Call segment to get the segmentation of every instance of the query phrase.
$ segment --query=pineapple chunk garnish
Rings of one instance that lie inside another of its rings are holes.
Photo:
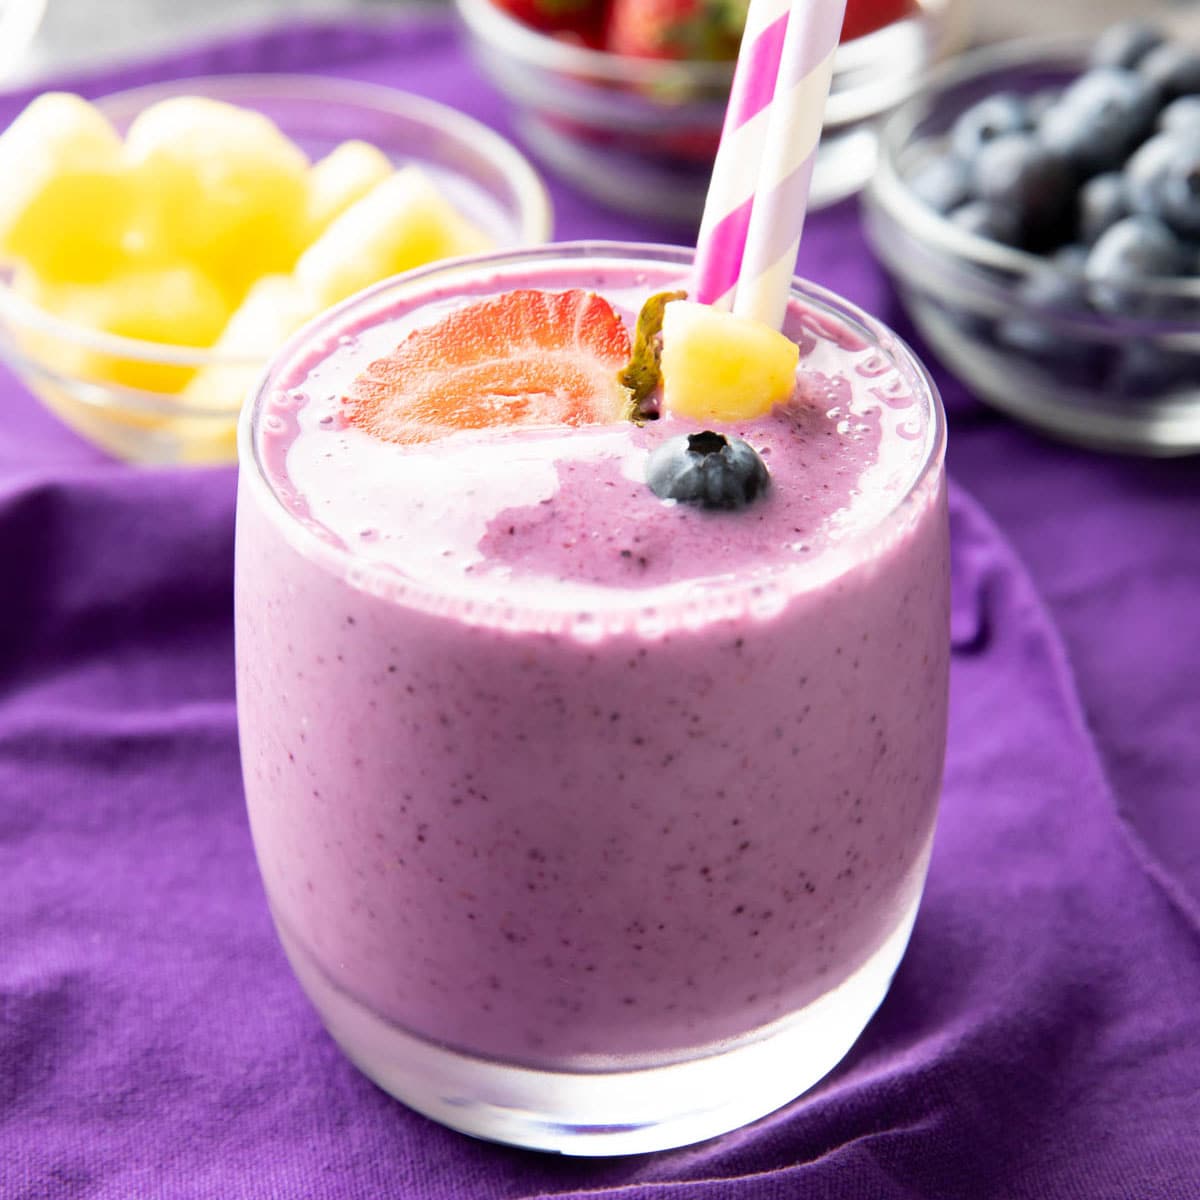
[[[760,416],[792,397],[800,350],[789,338],[765,324],[691,301],[676,300],[667,304],[663,313],[661,367],[663,405],[666,411],[703,422],[733,422]]]
[[[413,165],[393,173],[342,212],[296,262],[295,275],[321,308],[327,307],[384,278],[436,260],[479,251],[491,245],[489,237],[445,199],[425,173]]]

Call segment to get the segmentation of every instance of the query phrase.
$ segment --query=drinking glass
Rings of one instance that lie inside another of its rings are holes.
[[[949,619],[944,417],[933,383],[909,349],[880,323],[821,288],[795,280],[785,329],[808,355],[819,344],[840,366],[828,383],[847,419],[878,421],[877,511],[848,523],[816,553],[797,542],[753,564],[662,589],[586,588],[566,578],[515,593],[499,579],[451,584],[421,554],[390,562],[378,550],[386,520],[349,545],[322,520],[326,498],[296,486],[296,435],[309,396],[345,387],[364,362],[456,305],[519,287],[592,288],[632,313],[646,294],[686,283],[692,252],[668,247],[578,242],[449,262],[384,283],[318,319],[282,350],[245,410],[240,431],[236,609],[239,724],[249,818],[269,905],[295,975],[346,1056],[387,1092],[444,1124],[484,1138],[578,1155],[643,1152],[697,1141],[749,1122],[803,1093],[844,1057],[885,995],[913,928],[933,837],[946,731]],[[455,477],[452,458],[430,482],[431,502],[470,507],[471,477]]]

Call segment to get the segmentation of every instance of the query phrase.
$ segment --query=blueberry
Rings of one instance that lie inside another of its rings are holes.
[[[958,341],[987,343],[993,339],[995,322],[990,315],[982,313],[966,306],[959,297],[951,299],[931,295],[927,297],[931,310],[936,310],[935,322],[948,327],[953,337]]]
[[[911,177],[910,185],[914,193],[924,202],[939,213],[947,213],[970,198],[970,174],[968,166],[959,159],[944,154],[930,159]]]
[[[1059,270],[1072,275],[1082,275],[1090,249],[1088,245],[1078,242],[1072,242],[1064,245],[1057,249],[1052,256],[1052,261]]]
[[[1114,24],[1104,31],[1093,45],[1090,60],[1091,66],[1104,67],[1134,68],[1151,51],[1164,42],[1164,35],[1158,28],[1149,23],[1135,19],[1131,19]]]
[[[1162,101],[1169,101],[1177,97],[1200,92],[1200,52],[1180,43],[1171,42],[1162,44],[1147,54],[1138,64],[1138,72],[1157,89]]]
[[[1021,240],[1021,230],[1018,216],[1012,209],[985,200],[973,200],[954,209],[949,215],[951,221],[968,232],[1005,245],[1018,246]]]
[[[976,198],[1013,212],[1022,235],[1022,241],[1032,246],[1044,245],[1049,235],[1058,232],[1071,207],[1073,176],[1070,167],[1028,131],[999,136],[981,147],[972,165],[971,178]]]
[[[1008,319],[998,326],[997,336],[1004,344],[1030,357],[1064,364],[1073,363],[1086,357],[1089,351],[1084,344],[1057,328],[1046,314],[1067,314],[1087,310],[1087,284],[1081,275],[1065,272],[1053,265],[1043,263],[1017,285],[1016,296],[1023,311],[1021,316]]]
[[[1189,269],[1187,248],[1165,224],[1152,216],[1134,215],[1121,220],[1104,232],[1092,248],[1085,266],[1085,273],[1092,286],[1090,295],[1095,307],[1108,312],[1150,313],[1155,304],[1138,289],[1145,280],[1176,277]]]
[[[1173,132],[1194,131],[1200,134],[1200,95],[1187,95],[1174,100],[1163,109],[1158,120],[1158,128],[1163,131]]]
[[[651,489],[659,498],[697,505],[709,509],[736,509],[746,506],[768,490],[770,474],[758,453],[745,440],[707,431],[669,439],[657,447],[649,457],[646,479]]]
[[[1089,244],[1094,243],[1105,230],[1130,213],[1124,176],[1121,172],[1113,171],[1095,176],[1086,182],[1080,190],[1078,198],[1078,229],[1080,237]]]
[[[1149,341],[1133,340],[1123,347],[1111,383],[1114,390],[1126,399],[1149,400],[1182,386],[1193,386],[1200,382],[1200,356]]]
[[[1135,212],[1160,218],[1178,234],[1185,237],[1200,237],[1200,132],[1187,129],[1159,133],[1144,143],[1130,159],[1125,170],[1126,189],[1131,209]]]
[[[1058,104],[1062,94],[1060,88],[1046,88],[1038,91],[1029,96],[1026,102],[1026,110],[1028,118],[1028,128],[1035,128],[1048,110]]]
[[[1081,274],[1061,269],[1057,255],[1053,263],[1041,264],[1019,283],[1016,293],[1023,303],[1035,308],[1052,310],[1060,312],[1076,312],[1087,307],[1087,285]]]
[[[1025,99],[1013,93],[1001,92],[987,97],[967,109],[957,118],[951,131],[951,148],[954,154],[965,162],[969,162],[983,145],[1004,134],[1026,130],[1032,125]]]
[[[1092,68],[1077,78],[1064,92],[1060,103],[1046,112],[1039,124],[1038,132],[1046,146],[1073,164],[1082,176],[1087,176],[1118,167],[1152,127],[1158,106],[1157,90],[1145,77],[1133,71],[1110,67]]]

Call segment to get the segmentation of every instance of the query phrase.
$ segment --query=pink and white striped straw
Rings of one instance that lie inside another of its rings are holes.
[[[846,0],[795,0],[789,5],[773,4],[776,12],[783,7],[783,37],[765,108],[761,107],[764,90],[754,44],[744,40],[735,73],[735,83],[700,232],[692,298],[780,327],[782,321],[804,221],[816,152]],[[740,74],[752,74],[740,87],[761,105],[749,119],[733,125],[732,149],[725,154]],[[758,1],[752,0],[747,23],[747,35]],[[739,202],[729,207],[731,194]]]
[[[734,286],[740,271],[747,230],[749,226],[756,179],[754,171],[746,168],[761,158],[788,22],[790,0],[750,0],[743,36],[699,232],[693,274],[692,299],[726,309],[732,306]]]

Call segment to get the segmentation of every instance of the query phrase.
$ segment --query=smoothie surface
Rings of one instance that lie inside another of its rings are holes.
[[[407,305],[349,313],[284,366],[266,397],[258,453],[276,496],[322,539],[347,550],[359,567],[418,589],[523,608],[659,604],[721,588],[732,580],[764,581],[824,557],[850,536],[878,524],[911,489],[927,456],[930,418],[897,366],[832,317],[793,303],[785,330],[801,347],[795,396],[764,417],[718,428],[753,444],[772,474],[767,496],[735,512],[713,512],[657,498],[643,480],[647,455],[660,441],[705,427],[671,415],[649,423],[467,431],[417,446],[384,442],[343,420],[340,401],[351,381],[368,363],[390,352],[412,329],[437,320],[463,300],[433,291],[414,309]],[[677,277],[647,281],[627,271],[594,276],[585,283],[611,302],[631,328],[648,292],[685,283]],[[579,272],[548,267],[497,279],[491,294],[519,285],[555,290],[580,285]],[[490,294],[475,286],[471,299]]]

